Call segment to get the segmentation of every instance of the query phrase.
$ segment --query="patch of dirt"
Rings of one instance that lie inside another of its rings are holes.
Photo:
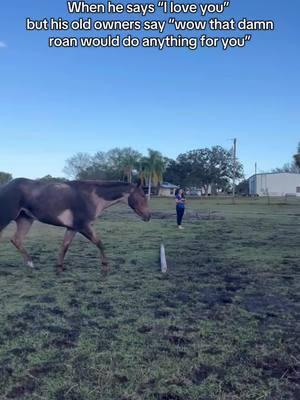
[[[300,383],[300,366],[294,363],[290,363],[285,360],[281,360],[276,357],[270,357],[272,356],[266,358],[261,361],[256,362],[256,368],[263,370],[263,375],[267,378],[271,378],[282,379],[284,378],[291,382],[296,383]]]
[[[169,308],[177,308],[178,305],[177,304],[175,301],[172,301],[168,299],[167,298],[164,302],[164,305]]]
[[[57,400],[87,400],[79,392],[74,389],[71,391],[70,392],[70,388],[60,388],[62,389],[58,389],[55,393],[55,395],[54,399]]]
[[[44,329],[53,334],[56,334],[60,336],[67,336],[69,334],[70,330],[69,328],[63,327],[56,325],[45,325],[47,326],[43,326],[40,328]]]
[[[171,344],[179,346],[183,346],[187,345],[191,343],[191,340],[183,336],[179,335],[167,335],[166,338]]]
[[[179,332],[181,329],[178,327],[174,325],[170,325],[168,328],[168,331],[171,332]]]
[[[170,312],[165,310],[156,310],[154,313],[154,317],[157,319],[165,318],[169,316],[170,314]]]
[[[273,313],[271,314],[277,315],[281,313],[291,312],[296,311],[296,305],[288,301],[289,300],[282,296],[277,296],[270,294],[265,294],[258,293],[252,294],[245,295],[242,301],[242,304],[248,312],[264,315],[268,313]]]
[[[102,294],[102,290],[100,289],[98,289],[93,291],[90,293],[97,295],[101,295]]]
[[[94,309],[98,310],[103,313],[105,318],[110,319],[108,318],[113,318],[115,315],[114,309],[110,302],[110,301],[104,299],[98,298],[99,299],[96,298],[87,305],[87,309],[89,310]]]
[[[246,278],[240,276],[228,274],[227,273],[224,277],[224,281],[226,282],[226,291],[232,292],[236,292],[244,289],[250,284],[250,280]]]
[[[78,298],[72,297],[70,301],[69,302],[69,306],[73,308],[80,308],[80,302],[76,299]]]
[[[54,287],[54,284],[50,282],[45,282],[41,284],[41,287],[44,289],[49,289]]]
[[[52,362],[49,362],[41,364],[35,366],[29,370],[29,374],[34,377],[39,378],[40,378],[47,375],[52,372],[57,373],[59,373],[65,370],[63,364],[59,363]]]
[[[48,313],[54,315],[58,316],[62,316],[64,315],[64,311],[59,308],[60,307],[55,306],[55,307],[47,309]]]
[[[73,341],[66,339],[55,339],[50,342],[50,345],[56,347],[60,349],[63,348],[72,348],[76,347],[76,345]]]
[[[233,301],[233,293],[226,291],[222,289],[217,289],[214,287],[204,287],[198,290],[196,297],[194,292],[194,299],[187,293],[182,293],[177,296],[178,300],[182,301],[184,304],[195,305],[196,302],[198,307],[200,303],[206,304],[208,307],[212,308],[213,306],[231,304]]]
[[[149,326],[144,325],[140,327],[136,330],[140,333],[143,334],[151,332],[153,328]]]
[[[226,372],[222,369],[218,368],[216,369],[209,366],[203,365],[201,365],[193,370],[191,375],[191,379],[194,384],[198,385],[202,384],[203,381],[208,378],[208,376],[213,374],[216,375],[220,378],[224,377],[225,373]]]
[[[187,400],[189,399],[185,396],[180,396],[176,394],[168,393],[163,393],[161,394],[157,393],[153,395],[156,400]]]
[[[32,334],[40,330],[40,326],[48,320],[49,316],[46,309],[42,308],[40,305],[30,304],[26,304],[23,308],[21,312],[11,314],[7,316],[7,320],[10,322],[9,327],[4,330],[5,335],[9,338],[11,338],[15,336],[22,335],[26,332]]]
[[[20,383],[9,391],[6,396],[9,399],[21,399],[30,394],[34,392],[37,386],[37,385],[36,381],[32,378],[23,378]]]
[[[123,375],[121,375],[115,374],[113,378],[114,380],[115,381],[122,384],[129,382],[129,380],[127,376]]]
[[[65,328],[57,326],[48,326],[47,328],[51,333],[59,335],[58,336],[58,337],[51,340],[49,343],[51,345],[58,348],[71,348],[76,347],[76,344],[80,335],[80,330],[78,327],[72,328]]]
[[[124,263],[125,265],[126,260],[122,257],[116,257],[118,258],[114,258],[113,261],[114,263],[123,265]]]
[[[17,357],[25,357],[30,354],[34,353],[36,350],[34,348],[30,347],[25,347],[23,348],[14,348],[10,350],[10,353]]]
[[[190,293],[183,291],[179,292],[176,296],[176,299],[186,304],[191,302],[192,298],[190,294]]]
[[[3,277],[12,276],[13,274],[13,273],[6,271],[0,271],[0,276]]]
[[[216,212],[206,213],[202,213],[194,211],[186,211],[184,216],[185,220],[189,221],[202,220],[224,220],[225,218],[224,216]],[[176,213],[174,212],[169,212],[163,211],[165,212],[159,211],[154,211],[152,214],[152,218],[155,219],[172,219],[172,220],[176,218]]]
[[[13,372],[13,368],[7,365],[0,365],[0,380],[1,382],[5,382],[8,378],[12,376]]]
[[[55,297],[46,295],[42,296],[38,296],[35,300],[41,303],[47,303],[45,304],[51,303],[55,303],[56,301]]]

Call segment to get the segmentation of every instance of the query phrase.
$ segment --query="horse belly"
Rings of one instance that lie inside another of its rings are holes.
[[[74,225],[74,215],[71,209],[67,209],[65,210],[57,216],[58,221],[62,223],[64,226],[69,227],[73,227]]]
[[[35,218],[41,222],[52,225],[65,227],[76,230],[80,230],[84,224],[94,218],[94,210],[91,210],[89,197],[75,191],[65,184],[55,184],[43,189],[36,195],[31,196],[28,200],[28,208]]]

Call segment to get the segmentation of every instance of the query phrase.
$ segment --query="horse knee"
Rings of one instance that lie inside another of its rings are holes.
[[[95,243],[98,248],[99,248],[102,253],[103,251],[104,253],[105,247],[102,241],[101,240],[97,240],[97,242]]]
[[[14,237],[10,240],[13,245],[18,248],[21,246],[21,243],[19,239],[15,237]]]

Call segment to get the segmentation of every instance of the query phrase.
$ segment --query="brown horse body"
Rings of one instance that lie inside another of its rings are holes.
[[[31,257],[23,246],[24,239],[35,220],[52,225],[65,227],[66,231],[63,244],[58,257],[58,266],[62,270],[65,255],[75,235],[79,232],[99,248],[102,259],[102,264],[106,266],[107,262],[102,243],[93,230],[92,224],[101,214],[104,209],[121,202],[125,202],[140,216],[146,221],[150,220],[150,214],[145,196],[140,184],[134,185],[121,182],[81,181],[71,181],[64,183],[48,183],[21,178],[14,180],[0,188],[0,233],[11,221],[15,221],[17,225],[17,230],[11,241],[21,254],[28,266],[33,267],[33,263]]]

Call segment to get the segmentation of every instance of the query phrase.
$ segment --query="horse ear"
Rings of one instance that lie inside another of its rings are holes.
[[[137,182],[137,188],[141,187],[142,185],[142,180],[139,178]]]

